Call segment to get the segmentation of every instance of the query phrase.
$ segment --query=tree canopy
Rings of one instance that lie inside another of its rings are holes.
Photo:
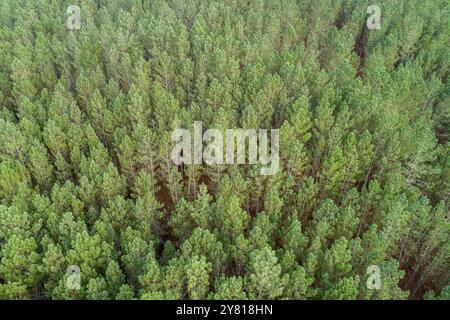
[[[3,0],[0,9],[0,299],[448,299],[450,290],[450,98],[449,94],[450,46],[449,2],[445,0],[368,1],[364,0],[253,0],[249,1],[151,0],[39,0]],[[257,165],[175,165],[171,159],[173,129],[193,127],[195,121],[202,121],[204,129],[263,128],[280,130],[280,168],[275,175],[262,176]],[[381,14],[380,29],[367,28],[368,5],[379,5]],[[68,5],[80,6],[81,28],[67,29]],[[381,288],[367,287],[369,265],[379,267]],[[80,288],[67,286],[70,266],[80,267]]]

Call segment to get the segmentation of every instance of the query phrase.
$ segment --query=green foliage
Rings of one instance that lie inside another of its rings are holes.
[[[207,294],[209,290],[209,273],[211,268],[211,264],[206,261],[205,257],[194,256],[189,259],[186,266],[187,290],[190,298],[196,300],[201,299],[205,299]]]
[[[0,23],[0,299],[445,299],[449,298],[450,241],[449,232],[450,155],[449,44],[448,1],[399,0],[381,2],[381,30],[366,28],[366,2],[357,0],[173,1],[81,1],[81,30],[66,31],[67,2],[1,0]],[[273,176],[260,175],[260,165],[175,165],[171,158],[171,133],[178,128],[192,129],[195,121],[202,121],[203,129],[279,129],[279,171]],[[380,289],[367,288],[368,266],[380,268]],[[70,288],[69,265],[80,268],[80,288]]]
[[[277,258],[272,250],[265,246],[262,250],[255,250],[250,253],[250,259],[248,269],[248,275],[246,279],[246,285],[250,299],[273,299],[281,296],[282,294],[288,278],[287,276],[282,276],[281,267],[278,263]]]

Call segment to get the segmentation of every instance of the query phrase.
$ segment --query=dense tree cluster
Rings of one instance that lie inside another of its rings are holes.
[[[248,1],[148,0],[2,0],[0,15],[0,299],[365,299],[450,298],[450,249],[449,194],[450,190],[449,1],[443,0],[368,1],[364,0],[252,0]],[[275,176],[262,176],[257,165],[174,165],[170,156],[173,144],[170,133],[177,128],[192,128],[194,121],[202,121],[204,128],[280,128],[280,169]],[[67,6],[76,4],[81,7],[81,30],[67,30]],[[373,3],[381,8],[381,29],[367,29],[367,9]],[[366,286],[370,264],[381,269],[381,288],[377,291]],[[67,267],[77,265],[81,272],[81,289],[67,287]]]

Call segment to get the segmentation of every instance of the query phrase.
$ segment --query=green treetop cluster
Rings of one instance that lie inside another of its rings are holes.
[[[450,298],[450,225],[449,220],[450,164],[449,141],[450,115],[449,77],[450,57],[449,0],[403,0],[391,1],[341,0],[242,0],[218,1],[182,0],[78,0],[1,0],[0,15],[0,299],[402,299],[413,298],[440,299]],[[280,128],[280,169],[276,175],[262,176],[257,165],[173,165],[171,132],[177,128],[192,128],[194,121],[202,121],[204,128]],[[367,28],[367,6],[374,4],[381,8],[381,29]],[[81,30],[68,30],[66,24],[70,4],[81,8]],[[374,265],[380,268],[381,289],[367,288],[367,268]],[[75,265],[81,270],[81,288],[68,287],[67,267]]]

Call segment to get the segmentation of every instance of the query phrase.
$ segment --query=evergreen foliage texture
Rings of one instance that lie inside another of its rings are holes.
[[[247,0],[113,0],[1,0],[0,13],[0,299],[450,299],[450,85],[450,3],[446,0]],[[194,121],[201,121],[206,128],[277,128],[280,133],[280,168],[275,175],[261,175],[257,165],[175,165],[170,158],[172,147],[171,132],[178,128],[192,128]],[[68,5],[80,6],[81,29],[69,30],[66,25]],[[376,3],[381,11],[380,29],[367,28],[368,6]],[[368,288],[368,266],[379,267],[381,288]],[[69,265],[80,269],[80,288],[68,287]]]

